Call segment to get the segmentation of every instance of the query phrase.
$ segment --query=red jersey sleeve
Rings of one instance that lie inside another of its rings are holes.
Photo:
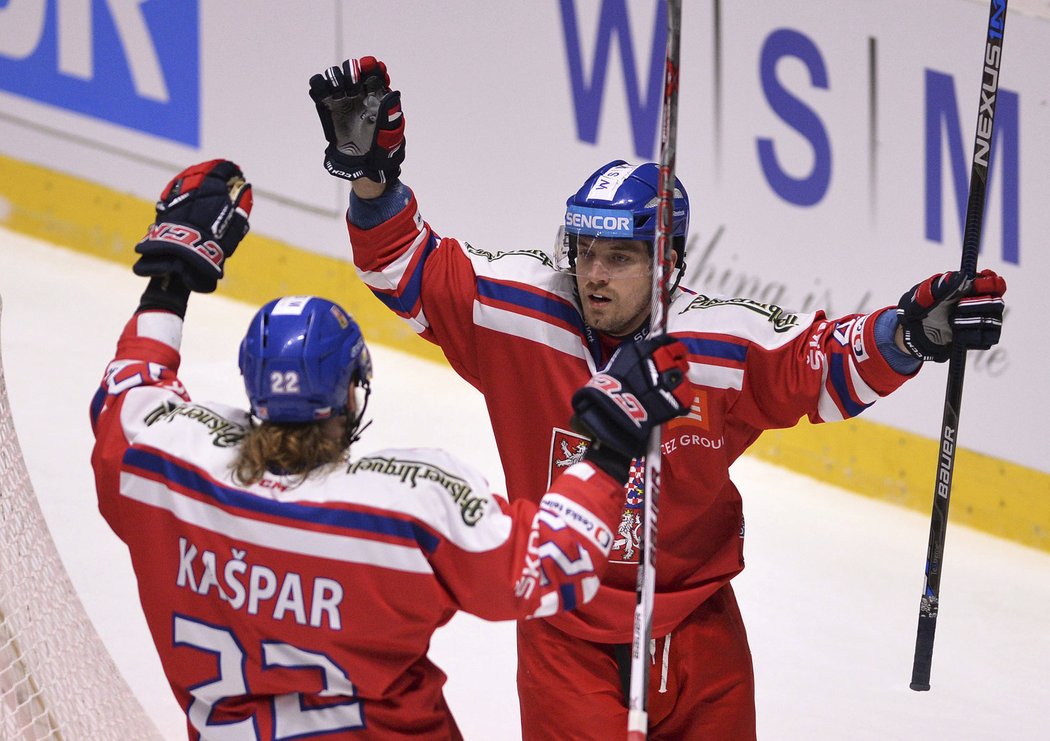
[[[118,341],[115,357],[107,366],[102,381],[91,402],[89,413],[95,442],[91,458],[102,515],[118,535],[124,532],[120,526],[119,483],[121,461],[129,445],[148,423],[150,413],[166,404],[188,401],[189,397],[177,376],[180,359],[179,350],[181,339],[182,319],[171,313],[159,311],[137,313],[126,325]]]
[[[410,197],[402,210],[391,218],[370,229],[362,229],[347,221],[354,263],[360,278],[383,304],[407,322],[412,329],[423,338],[441,347],[451,366],[464,378],[476,386],[480,383],[476,358],[473,307],[477,291],[477,279],[471,262],[458,241],[438,236],[420,214],[415,196],[408,191]]]
[[[520,498],[512,504],[494,497],[503,514],[489,520],[489,527],[510,527],[509,535],[498,547],[474,552],[459,544],[448,542],[435,551],[431,559],[437,574],[450,594],[456,607],[488,620],[546,616],[573,609],[590,601],[597,592],[601,576],[605,571],[623,495],[622,484],[591,464],[584,462],[571,467],[558,477],[538,504]]]
[[[787,343],[772,348],[751,342],[743,354],[743,386],[732,414],[757,429],[791,427],[804,415],[813,423],[836,421],[856,417],[880,398],[889,394],[911,377],[893,371],[876,345],[873,327],[885,309],[869,314],[857,314],[830,320],[821,312],[817,313],[811,325]]]

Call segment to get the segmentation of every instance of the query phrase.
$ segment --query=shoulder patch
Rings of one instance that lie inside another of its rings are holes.
[[[562,471],[566,470],[581,461],[589,443],[589,439],[572,431],[554,427],[552,431],[547,487],[549,488],[553,481]]]

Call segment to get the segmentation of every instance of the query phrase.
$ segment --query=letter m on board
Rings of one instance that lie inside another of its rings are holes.
[[[960,235],[964,234],[970,162],[964,149],[958,106],[952,76],[927,69],[925,74],[926,136],[925,236],[928,241],[944,242],[942,217],[944,156],[946,150],[954,192]],[[1001,205],[1002,261],[1012,264],[1020,264],[1019,228],[1019,95],[1001,88],[997,92],[996,108],[986,188],[986,203],[991,201],[993,184],[998,184]],[[993,172],[997,172],[1000,180],[994,181]]]
[[[614,39],[619,50],[636,156],[651,160],[655,151],[662,101],[661,94],[663,79],[667,24],[665,3],[661,0],[655,1],[655,18],[649,52],[648,75],[643,87],[639,82],[632,34],[627,9],[627,0],[601,0],[590,80],[585,79],[584,63],[577,19],[577,0],[561,0],[560,4],[578,136],[581,141],[596,143],[607,74]]]

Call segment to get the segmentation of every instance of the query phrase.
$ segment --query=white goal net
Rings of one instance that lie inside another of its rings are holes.
[[[0,741],[107,739],[157,739],[161,738],[120,674],[90,622],[63,567],[32,488],[15,431],[0,356]]]

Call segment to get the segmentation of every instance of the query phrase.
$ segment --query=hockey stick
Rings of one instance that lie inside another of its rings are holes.
[[[958,441],[958,426],[967,350],[962,344],[954,344],[950,358],[941,430],[938,462],[925,575],[925,584],[920,605],[912,676],[910,688],[916,691],[929,691],[934,638],[939,605],[941,573],[953,472]],[[1003,39],[1008,0],[991,0],[984,57],[982,84],[970,179],[962,249],[961,270],[969,278],[975,277],[983,219]]]
[[[651,433],[646,456],[645,494],[643,513],[644,517],[633,629],[628,714],[628,741],[640,741],[648,737],[647,699],[649,674],[648,649],[651,640],[654,593],[658,503],[661,486],[661,429],[658,425]],[[675,182],[680,27],[681,23],[681,0],[667,0],[667,40],[663,99],[656,235],[653,257],[652,301],[650,334],[654,336],[666,333],[669,300],[668,277],[670,270],[671,244]]]

